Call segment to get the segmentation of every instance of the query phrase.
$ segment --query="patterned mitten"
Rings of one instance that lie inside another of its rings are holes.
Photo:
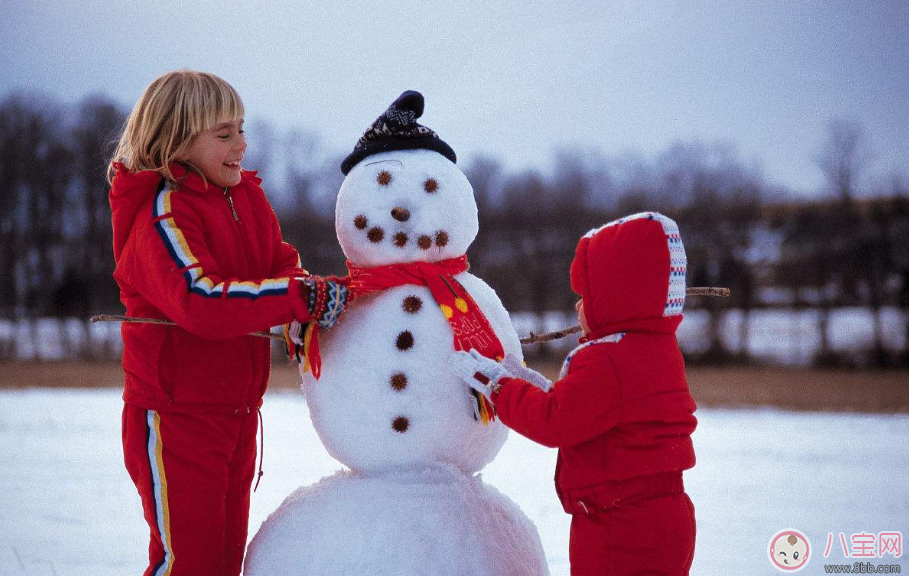
[[[347,308],[349,301],[349,292],[343,281],[336,279],[329,279],[312,276],[301,281],[309,287],[309,294],[308,307],[311,318],[324,328],[330,328],[336,324],[340,316]]]

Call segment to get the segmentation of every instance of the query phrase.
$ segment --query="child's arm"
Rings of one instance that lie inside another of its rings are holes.
[[[170,319],[186,330],[200,337],[217,339],[235,337],[295,320],[310,321],[309,289],[299,279],[284,275],[241,282],[224,278],[208,248],[198,215],[183,205],[171,194],[170,202],[151,225],[140,225],[132,252],[132,265],[124,268],[132,286]],[[296,270],[294,265],[288,272]]]
[[[620,399],[615,370],[607,356],[580,354],[573,359],[571,374],[555,383],[548,392],[522,379],[511,377],[502,365],[492,360],[473,355],[474,364],[466,369],[457,368],[452,364],[455,371],[473,387],[488,394],[502,422],[519,433],[543,445],[559,448],[579,444],[603,434],[618,423]],[[489,389],[468,380],[475,373],[482,375]],[[464,362],[468,357],[461,353],[454,353]]]

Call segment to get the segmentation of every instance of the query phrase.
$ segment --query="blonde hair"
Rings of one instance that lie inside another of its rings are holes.
[[[228,83],[214,74],[182,69],[167,73],[154,80],[142,94],[128,118],[108,168],[108,181],[115,175],[115,162],[121,162],[131,173],[143,170],[153,170],[172,183],[177,182],[168,165],[186,153],[195,136],[222,123],[241,119],[244,115],[243,103],[237,91]],[[188,166],[201,174],[197,168],[184,161]]]

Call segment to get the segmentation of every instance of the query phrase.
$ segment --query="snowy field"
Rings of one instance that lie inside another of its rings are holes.
[[[893,531],[909,536],[909,416],[784,412],[770,409],[754,410],[701,409],[695,443],[699,464],[686,475],[686,484],[698,512],[697,551],[692,575],[775,574],[765,555],[770,536],[787,527],[805,532],[818,554],[800,574],[824,574],[822,554],[828,534]],[[0,390],[0,575],[42,575],[95,576],[140,574],[146,552],[147,528],[142,519],[138,497],[122,464],[120,441],[120,390]],[[316,481],[341,467],[323,449],[309,421],[305,403],[299,393],[281,392],[267,394],[265,408],[265,475],[252,503],[250,537],[264,519],[296,488]],[[512,434],[498,458],[483,471],[483,478],[517,502],[538,527],[553,576],[568,576],[567,552],[569,517],[562,512],[551,485],[555,453]],[[826,562],[852,564],[835,544]],[[871,559],[872,563],[899,564],[909,572],[909,560],[902,558]]]
[[[766,362],[795,366],[808,366],[820,346],[817,309],[800,310],[772,309],[753,311],[750,316],[747,336],[749,353],[753,358]],[[65,319],[41,318],[32,325],[27,322],[13,323],[0,319],[0,346],[16,345],[16,358],[50,360],[73,357],[86,338],[85,325],[76,318]],[[829,322],[831,349],[839,352],[867,350],[873,345],[873,315],[868,309],[852,307],[836,309],[831,312]],[[539,314],[514,312],[511,317],[518,335],[524,336],[532,332],[541,333],[559,330],[578,323],[575,311]],[[708,329],[709,316],[705,310],[690,310],[685,313],[685,318],[678,331],[680,346],[684,353],[699,353],[709,348]],[[884,347],[895,352],[905,347],[907,317],[905,312],[892,306],[881,309],[880,317]],[[95,348],[104,344],[115,358],[122,348],[119,322],[106,322],[88,325]],[[731,351],[741,349],[743,314],[738,310],[731,310],[722,314],[720,325],[721,338]],[[566,338],[548,344],[556,354],[566,353],[576,346],[576,338]]]

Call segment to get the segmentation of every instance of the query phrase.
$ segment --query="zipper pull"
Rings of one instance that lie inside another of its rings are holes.
[[[225,187],[224,190],[224,195],[230,207],[234,219],[237,223],[241,223],[237,213],[232,199],[229,192],[229,188]]]

